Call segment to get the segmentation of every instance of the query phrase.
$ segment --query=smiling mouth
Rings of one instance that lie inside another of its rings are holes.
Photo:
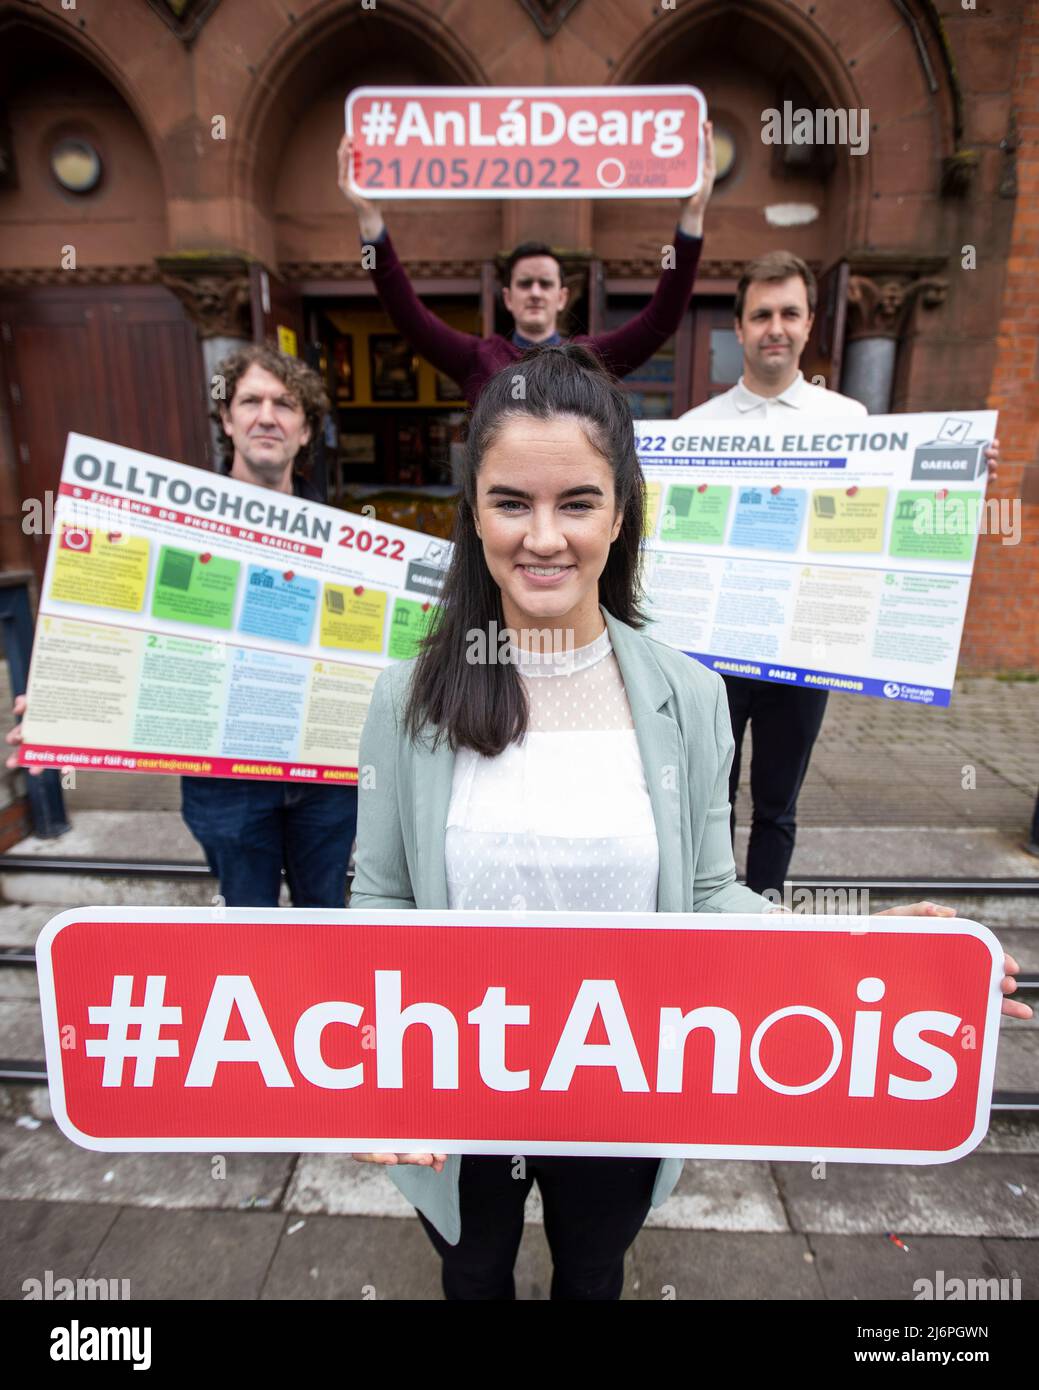
[[[547,577],[562,573],[574,567],[570,565],[542,566],[522,565],[517,566],[524,571],[532,574]]]

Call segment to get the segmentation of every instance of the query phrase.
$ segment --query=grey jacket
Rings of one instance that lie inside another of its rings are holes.
[[[762,913],[772,908],[768,901],[737,883],[730,841],[728,779],[734,748],[724,683],[702,664],[626,625],[602,609],[628,698],[652,806],[659,848],[658,912]],[[448,909],[444,835],[456,756],[444,742],[435,752],[406,738],[401,726],[413,659],[387,668],[377,681],[361,738],[358,834],[350,909]],[[417,1165],[393,1165],[386,1170],[399,1189],[453,1245],[461,1235],[458,1183],[461,1155],[450,1155],[441,1174]],[[677,1183],[683,1160],[662,1158],[652,1196],[652,1206],[662,1205]],[[366,790],[363,769],[375,768],[374,786]]]

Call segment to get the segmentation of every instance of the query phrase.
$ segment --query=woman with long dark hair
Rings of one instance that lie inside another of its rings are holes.
[[[384,671],[376,685],[360,746],[361,788],[352,908],[491,909],[762,913],[773,905],[736,882],[729,828],[728,776],[734,747],[722,679],[697,661],[640,633],[640,560],[644,523],[644,487],[625,395],[585,348],[564,346],[539,350],[491,378],[472,412],[451,560],[435,629],[418,656]],[[496,1155],[355,1155],[389,1165],[390,1176],[414,1205],[443,1262],[443,1286],[448,1299],[514,1298],[513,1266],[522,1233],[524,1200],[537,1179],[554,1263],[552,1298],[589,1300],[621,1297],[624,1255],[652,1207],[663,1202],[679,1180],[681,1159],[531,1156],[522,1162]],[[953,910],[920,903],[897,912],[954,915]]]

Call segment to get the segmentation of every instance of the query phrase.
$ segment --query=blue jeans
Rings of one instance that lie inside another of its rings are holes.
[[[228,907],[277,907],[284,866],[294,907],[343,908],[345,904],[347,867],[357,825],[357,791],[355,787],[305,786],[283,782],[268,783],[244,779],[183,777],[182,782],[182,817],[201,845]]]

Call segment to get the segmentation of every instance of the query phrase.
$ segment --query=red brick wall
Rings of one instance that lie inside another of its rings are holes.
[[[1003,301],[1000,306],[996,356],[987,405],[999,410],[999,435],[1002,456],[997,483],[989,495],[1022,500],[1020,544],[1004,546],[997,535],[980,538],[971,601],[961,655],[961,669],[1039,670],[1039,0],[1029,0],[1027,16],[1020,32],[1013,102],[1019,145],[1017,152],[1017,196]]]

